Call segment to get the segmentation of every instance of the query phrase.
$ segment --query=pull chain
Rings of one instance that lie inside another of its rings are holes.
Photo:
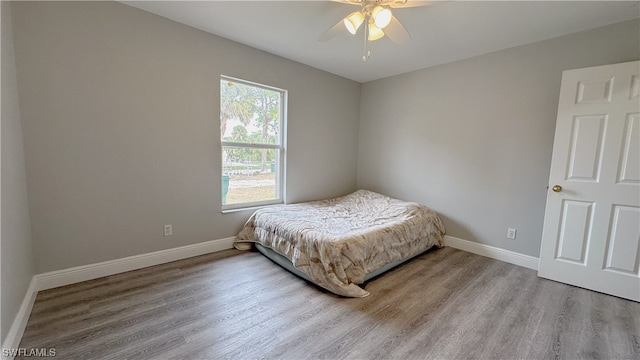
[[[368,57],[370,56],[370,52],[367,48],[368,40],[368,26],[365,26],[368,24],[369,18],[370,17],[366,16],[364,24],[365,24],[363,44],[363,53],[362,62],[366,62]]]

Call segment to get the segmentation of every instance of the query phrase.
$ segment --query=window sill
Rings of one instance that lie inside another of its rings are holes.
[[[258,209],[267,207],[271,206],[285,204],[282,202],[278,203],[274,203],[261,205],[252,205],[247,207],[243,207],[228,209],[222,209],[221,212],[223,214],[240,212],[249,211],[254,211]]]

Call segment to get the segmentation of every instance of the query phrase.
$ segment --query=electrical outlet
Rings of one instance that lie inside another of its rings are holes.
[[[170,224],[166,225],[164,225],[164,236],[172,236],[172,225]]]
[[[516,239],[516,236],[517,230],[512,228],[508,228],[507,234],[507,238],[510,239]]]

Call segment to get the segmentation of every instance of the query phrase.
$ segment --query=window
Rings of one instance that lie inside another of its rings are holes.
[[[287,91],[224,76],[220,79],[220,129],[222,152],[222,209],[226,210],[279,203],[283,202],[284,165],[285,161],[285,120]]]

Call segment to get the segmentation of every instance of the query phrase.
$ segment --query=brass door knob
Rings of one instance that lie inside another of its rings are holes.
[[[554,185],[552,188],[553,191],[556,192],[560,192],[562,191],[562,187],[559,185]]]

